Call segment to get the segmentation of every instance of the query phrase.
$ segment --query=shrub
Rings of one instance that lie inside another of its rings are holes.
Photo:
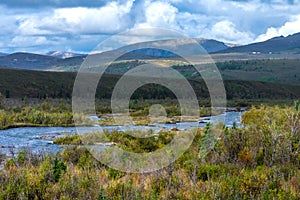
[[[55,182],[58,182],[62,175],[63,174],[66,172],[67,168],[67,166],[61,161],[56,157],[55,156],[53,170],[54,178]]]

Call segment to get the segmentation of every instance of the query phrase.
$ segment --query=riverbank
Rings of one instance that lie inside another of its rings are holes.
[[[93,131],[97,131],[106,130],[110,132],[113,131],[117,131],[138,130],[142,131],[151,129],[155,132],[158,132],[160,130],[190,130],[199,127],[205,127],[207,122],[212,122],[218,120],[218,116],[212,116],[206,123],[192,122],[187,122],[168,124],[151,124],[146,126],[142,125],[133,125],[115,126],[117,125],[109,126],[99,126],[65,127],[25,127],[13,128],[5,130],[0,131],[0,146],[14,146],[16,151],[18,151],[21,149],[29,147],[35,151],[39,151],[44,149],[50,152],[55,152],[59,148],[54,144],[52,144],[55,139],[64,135],[71,135],[77,133],[84,133]],[[225,116],[220,116],[225,118],[224,124],[228,127],[232,127],[234,124],[239,125],[240,123],[241,113],[237,112],[230,112]],[[9,153],[9,148],[5,148],[7,149],[2,149],[2,151]],[[58,133],[65,133],[63,134],[56,134]]]
[[[299,129],[300,125],[300,118],[299,105],[294,108],[265,107],[258,109],[252,109],[243,116],[244,127],[240,128],[234,127],[221,127],[219,136],[216,141],[214,148],[203,149],[206,139],[210,138],[210,131],[215,127],[208,127],[198,130],[191,145],[183,155],[168,166],[152,172],[139,174],[120,171],[106,166],[94,158],[87,149],[80,145],[65,146],[63,150],[53,154],[33,153],[29,151],[22,151],[7,159],[2,170],[0,170],[0,198],[5,199],[121,199],[160,199],[164,200],[171,199],[233,199],[295,199],[300,199],[300,172],[299,168],[300,158],[297,148],[288,148],[291,141],[294,147],[300,147]],[[143,153],[152,152],[163,147],[163,145],[170,143],[174,133],[170,132],[161,132],[157,137],[143,138],[135,138],[124,132],[116,131],[108,135],[112,141],[127,151]],[[292,126],[298,127],[292,136],[289,134]],[[276,139],[277,133],[281,135],[280,140]],[[290,123],[292,118],[295,123]],[[274,145],[275,139],[278,145]]]
[[[19,124],[14,124],[6,126],[7,127],[2,127],[0,130],[6,130],[14,128],[20,128],[33,127],[31,128],[36,127],[57,127],[57,125],[51,124],[35,124],[21,123],[17,123]],[[60,127],[75,127],[75,125],[73,124],[61,124]]]

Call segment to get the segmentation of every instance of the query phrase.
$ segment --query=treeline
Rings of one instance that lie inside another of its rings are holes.
[[[219,70],[224,80],[232,80],[255,81],[270,82],[274,83],[292,85],[300,85],[299,67],[300,61],[299,59],[256,59],[252,60],[232,60],[221,62],[214,63]],[[202,76],[197,72],[193,66],[189,65],[176,65],[172,67],[177,70],[187,78],[198,78]],[[210,68],[212,64],[203,64],[199,66],[203,68],[205,67]]]
[[[0,93],[7,98],[21,98],[19,99],[34,98],[44,99],[51,98],[57,98],[70,99],[72,96],[74,81],[76,77],[76,73],[48,72],[44,72],[20,70],[6,69],[1,68],[0,71]],[[264,100],[273,99],[271,100],[277,99],[287,100],[300,98],[300,86],[294,85],[287,85],[274,83],[255,81],[225,80],[224,83],[228,99],[243,100],[260,99]],[[174,93],[165,87],[154,84],[148,84],[138,89],[132,96],[133,99],[164,99],[168,98],[175,99]],[[121,75],[104,75],[101,79],[95,95],[97,99],[111,99],[112,92],[116,83],[117,83]],[[210,98],[209,92],[204,81],[201,79],[188,79],[195,92],[199,100],[208,99]],[[85,92],[93,91],[93,88],[87,86]],[[170,78],[168,81],[176,83],[177,78]],[[91,78],[98,75],[91,74]]]
[[[59,139],[63,143],[73,142],[78,145],[67,147],[61,152],[55,155],[36,154],[26,150],[20,152],[12,158],[6,159],[4,170],[0,171],[0,199],[7,199],[288,199],[295,200],[300,198],[300,118],[299,104],[295,103],[295,107],[287,107],[283,108],[262,106],[258,109],[254,107],[243,115],[242,120],[244,127],[239,127],[226,128],[219,125],[215,127],[209,125],[203,129],[199,129],[190,148],[177,160],[167,167],[151,173],[137,174],[124,173],[107,167],[95,160],[87,150],[80,145],[80,137],[76,136],[69,136],[65,139]],[[115,132],[108,136],[122,148],[135,152],[151,152],[170,142],[173,136],[182,132],[162,131],[157,138],[153,137],[142,139],[134,138],[123,132]],[[222,130],[216,141],[216,145],[208,150],[207,154],[201,154],[203,145],[212,130],[218,127]]]

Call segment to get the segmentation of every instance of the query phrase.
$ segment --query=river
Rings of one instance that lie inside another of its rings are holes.
[[[52,143],[55,137],[59,137],[68,134],[72,134],[76,133],[76,127],[26,127],[22,128],[14,128],[0,131],[0,149],[1,153],[6,154],[11,154],[11,150],[15,153],[21,149],[28,148],[34,152],[54,153],[61,149],[61,147]],[[174,124],[155,124],[151,126],[106,126],[101,128],[109,130],[117,130],[122,131],[136,129],[140,130],[153,129],[157,131],[163,129],[170,129],[174,128],[183,129],[189,130],[198,127],[203,127],[207,124],[205,122],[212,122],[216,121],[220,117],[225,116],[225,126],[231,127],[235,122],[239,127],[240,123],[241,112],[228,112],[225,114],[210,117],[206,119],[203,123],[187,122],[180,123]],[[81,130],[84,129],[90,130],[90,127],[80,127]]]

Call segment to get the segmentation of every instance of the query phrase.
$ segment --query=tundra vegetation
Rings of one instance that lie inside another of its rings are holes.
[[[70,103],[64,100],[61,102],[54,102],[50,100],[45,100],[30,104],[25,102],[23,106],[18,102],[17,106],[6,106],[0,92],[0,130],[16,127],[35,126],[60,126],[65,127],[70,126],[74,126],[74,118],[76,118],[77,125],[89,125],[92,123],[87,116],[80,114],[73,115]],[[132,100],[130,103],[130,114],[138,125],[147,124],[151,121],[148,116],[151,105],[157,103],[161,103],[165,108],[167,116],[171,119],[178,119],[180,115],[180,107],[177,102],[170,99],[165,100],[167,101],[151,101],[151,102]],[[105,119],[99,122],[103,125],[116,125],[110,116],[111,112],[109,101],[101,104],[96,104],[96,111],[99,116],[105,117]],[[207,116],[211,114],[211,109],[204,106],[200,107],[200,116]]]
[[[66,104],[53,105],[49,103],[45,102],[38,105],[30,106],[15,106],[11,108],[7,108],[3,105],[0,109],[0,130],[13,127],[32,126],[73,126],[73,116],[71,111],[71,107]]]
[[[112,169],[98,162],[81,143],[82,138],[77,135],[64,137],[57,140],[57,144],[64,144],[64,150],[54,155],[48,155],[44,153],[34,153],[29,150],[24,150],[9,158],[3,158],[4,169],[0,171],[0,199],[7,199],[296,199],[300,199],[300,114],[299,101],[293,106],[280,107],[276,106],[261,106],[257,108],[253,107],[242,116],[242,127],[223,128],[215,146],[203,157],[200,150],[210,130],[215,127],[209,125],[201,129],[197,129],[197,133],[191,146],[181,157],[169,166],[154,172],[140,174],[126,173]],[[139,139],[130,136],[125,132],[119,132],[105,133],[109,139],[128,151],[139,152],[148,152],[153,151],[169,143],[175,134],[181,134],[181,131],[161,131],[154,137]]]

